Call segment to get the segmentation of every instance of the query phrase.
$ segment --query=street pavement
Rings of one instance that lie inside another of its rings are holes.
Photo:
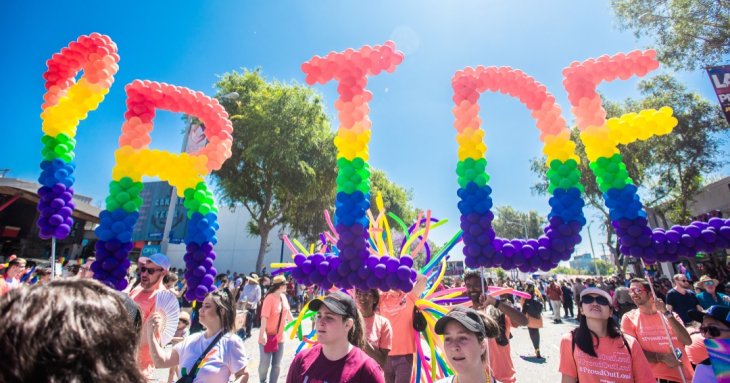
[[[551,311],[545,311],[543,315],[544,328],[540,330],[540,342],[541,354],[545,358],[541,360],[534,358],[534,350],[526,327],[514,329],[511,344],[512,359],[517,373],[517,382],[560,382],[561,376],[558,371],[559,361],[559,347],[562,336],[574,328],[578,323],[573,319],[564,319],[562,324],[555,324],[551,321],[553,317]],[[249,383],[260,382],[258,373],[259,361],[259,350],[257,342],[258,336],[258,329],[254,329],[252,337],[244,341],[246,352],[250,360],[248,367],[250,375]],[[299,340],[286,340],[284,347],[285,351],[281,366],[281,372],[277,383],[286,381],[286,374],[294,358],[296,349],[299,345]],[[167,370],[159,370],[156,376],[160,382],[167,382]],[[311,329],[311,323],[305,323],[304,331]]]

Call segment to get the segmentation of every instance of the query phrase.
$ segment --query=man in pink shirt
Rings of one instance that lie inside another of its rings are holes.
[[[419,274],[412,291],[408,293],[398,290],[392,290],[381,294],[380,311],[381,315],[389,321],[393,331],[392,347],[387,358],[384,370],[386,383],[410,382],[413,365],[413,357],[416,352],[415,333],[413,326],[413,313],[416,302],[424,291],[426,287],[426,277]]]
[[[482,279],[479,272],[473,271],[465,273],[464,280],[467,295],[471,299],[473,307],[477,312],[485,314],[496,321],[500,329],[500,334],[495,338],[488,338],[489,348],[489,368],[496,381],[504,383],[512,383],[516,381],[516,374],[511,357],[510,336],[512,326],[527,326],[527,317],[504,300],[498,300],[486,294],[482,288]]]
[[[692,341],[690,336],[678,315],[667,310],[663,300],[653,297],[648,281],[641,278],[633,278],[630,285],[630,295],[637,307],[624,315],[621,322],[621,330],[637,340],[650,364],[652,372],[655,378],[662,382],[682,382],[682,374],[685,381],[690,382],[693,376],[693,372],[689,359],[685,354],[685,346],[691,345]],[[671,336],[671,345],[666,335],[665,324]],[[678,349],[680,353],[675,353],[672,349]],[[677,354],[681,354],[678,359]]]
[[[129,297],[138,305],[141,312],[143,324],[155,310],[156,295],[158,291],[165,290],[162,280],[167,273],[170,267],[170,260],[163,254],[157,253],[147,257],[140,257],[138,263],[138,271],[140,274],[140,283],[129,292]],[[143,374],[150,380],[154,372],[154,364],[151,357],[149,345],[146,340],[147,337],[142,336],[138,355],[138,365]],[[144,323],[142,328],[145,328]]]

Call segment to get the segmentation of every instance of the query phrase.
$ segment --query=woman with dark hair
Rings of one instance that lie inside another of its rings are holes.
[[[526,314],[528,321],[527,325],[528,331],[535,353],[535,357],[542,360],[543,358],[540,352],[540,336],[539,329],[543,327],[542,310],[544,301],[540,292],[533,281],[529,280],[526,283],[526,287],[525,291],[531,295],[530,299],[521,298],[522,311]],[[538,308],[534,310],[529,308],[531,306]]]
[[[3,366],[0,370],[0,382],[104,382],[143,383],[144,378],[136,366],[137,337],[122,301],[114,291],[94,280],[88,279],[63,279],[12,291],[0,301],[0,353],[3,357]]]
[[[276,275],[273,279],[271,284],[263,300],[261,311],[261,322],[259,336],[260,353],[259,376],[261,382],[266,382],[267,374],[269,377],[269,381],[273,383],[277,383],[280,370],[280,366],[284,350],[284,325],[289,321],[294,319],[287,299],[285,294],[286,290],[286,278],[282,275]],[[271,368],[270,375],[268,369]]]
[[[655,383],[650,366],[640,346],[633,337],[622,334],[612,315],[611,302],[611,296],[600,288],[590,287],[583,290],[580,295],[579,318],[579,326],[574,330],[563,337],[561,342],[559,371],[562,375],[562,383],[574,383],[579,382],[598,383],[610,377],[612,382],[621,383]]]
[[[377,361],[381,368],[384,368],[388,354],[392,346],[392,328],[390,322],[384,317],[376,313],[379,303],[380,295],[378,289],[359,290],[358,288],[356,295],[359,310],[362,315],[365,335],[365,346],[363,349],[370,357]]]
[[[326,382],[355,382],[384,383],[384,374],[378,363],[366,354],[363,350],[365,346],[362,318],[352,297],[341,291],[337,291],[320,299],[315,299],[309,303],[309,308],[317,313],[315,324],[318,335],[318,344],[310,349],[300,352],[293,361],[287,376],[287,383]]]
[[[488,366],[489,352],[488,339],[496,337],[499,333],[498,324],[492,319],[470,308],[455,306],[451,311],[436,322],[435,329],[436,334],[443,335],[444,352],[450,364],[455,371],[455,375],[440,380],[435,383],[443,383],[492,382],[488,372]]]
[[[228,289],[214,291],[207,295],[201,306],[199,313],[200,323],[205,327],[205,331],[192,334],[174,346],[171,351],[165,350],[160,343],[160,333],[163,319],[160,313],[153,313],[147,325],[147,335],[150,346],[150,352],[156,368],[169,368],[179,364],[179,374],[184,377],[189,375],[188,382],[223,383],[228,383],[231,376],[235,375],[235,382],[247,383],[249,375],[245,368],[248,360],[245,354],[243,342],[234,332],[235,309],[232,294]]]

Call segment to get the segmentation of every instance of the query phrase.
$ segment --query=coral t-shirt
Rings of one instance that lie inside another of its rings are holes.
[[[618,383],[656,383],[648,362],[641,348],[634,338],[630,336],[625,336],[631,351],[627,350],[622,338],[600,337],[594,347],[597,357],[593,357],[583,352],[577,345],[573,348],[571,331],[563,336],[560,346],[560,354],[559,373],[575,378],[582,383],[603,383],[607,382]]]
[[[139,285],[130,291],[129,297],[139,306],[143,324],[143,328],[146,328],[146,322],[153,312],[156,305],[156,294],[161,288],[161,282],[154,290],[146,291]],[[147,342],[147,337],[142,335],[138,355],[138,365],[143,374],[147,377],[151,377],[154,373],[154,364],[150,352],[150,346]]]
[[[705,338],[701,333],[697,332],[695,333],[691,333],[692,344],[688,346],[685,346],[686,353],[691,363],[697,365],[709,358],[709,355],[706,347],[704,343]]]
[[[662,353],[666,353],[670,352],[670,348],[666,333],[662,324],[662,315],[657,312],[651,315],[641,314],[639,309],[634,309],[623,316],[621,324],[621,329],[624,333],[635,337],[642,349],[646,351]],[[663,363],[650,363],[651,369],[656,379],[664,379],[674,381],[681,381],[681,376],[677,367],[671,368]],[[681,359],[685,380],[692,381],[693,371],[689,359],[686,355],[683,355]],[[679,341],[671,327],[667,322],[667,327],[670,333],[673,345],[681,350],[683,354],[686,354],[684,346]],[[681,322],[681,318],[676,314],[674,314],[676,320]]]
[[[291,315],[290,307],[287,299],[282,299],[283,294],[270,294],[265,297],[262,307],[261,314],[261,318],[267,318],[266,329],[266,335],[272,335],[277,334],[277,326],[278,328],[278,342],[280,343],[284,341],[284,329],[287,320]],[[280,315],[282,316],[280,325],[279,326]]]
[[[496,380],[503,383],[514,383],[516,380],[516,372],[514,368],[511,356],[511,350],[510,343],[504,346],[498,345],[495,338],[489,338],[489,356],[491,372]],[[509,340],[511,330],[511,321],[509,316],[505,315],[505,337]]]
[[[395,291],[391,291],[382,293],[379,306],[380,314],[390,322],[393,335],[392,348],[388,356],[399,356],[415,354],[416,350],[414,329],[413,326],[413,311],[417,297],[412,292],[406,293]]]
[[[366,341],[373,346],[373,348],[378,349],[391,350],[392,346],[392,330],[390,322],[382,316],[375,313],[373,316],[364,318],[365,334]]]
[[[353,347],[347,355],[339,360],[329,361],[322,352],[322,345],[318,344],[310,349],[303,351],[296,355],[289,369],[286,382],[291,383],[359,383],[363,382],[374,383],[385,383],[384,374],[379,364],[358,347]]]

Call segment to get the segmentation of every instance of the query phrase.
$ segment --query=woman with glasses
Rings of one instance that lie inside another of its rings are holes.
[[[580,295],[578,315],[579,325],[576,329],[563,336],[560,347],[560,358],[559,371],[562,375],[562,383],[575,383],[579,381],[583,383],[596,383],[606,381],[605,379],[618,383],[642,382],[647,383],[655,383],[649,364],[640,346],[633,337],[623,335],[613,317],[611,307],[612,299],[610,295],[601,289],[593,287],[583,289]]]
[[[706,312],[698,311],[691,311],[689,314],[694,321],[701,323],[699,330],[701,335],[706,339],[730,339],[730,307],[716,305],[709,308]],[[712,369],[711,360],[708,358],[697,364],[693,381],[699,383],[716,383],[717,379]],[[707,351],[705,348],[703,356],[707,356]]]
[[[168,351],[160,343],[160,334],[163,318],[159,313],[154,313],[148,322],[146,335],[149,343],[152,358],[157,368],[169,368],[179,364],[179,374],[184,377],[189,375],[188,382],[211,383],[227,383],[231,377],[235,377],[237,383],[244,383],[248,381],[248,374],[246,367],[248,359],[245,353],[243,342],[234,332],[235,313],[234,300],[230,291],[224,289],[215,291],[207,295],[202,304],[199,313],[199,320],[205,327],[205,331],[192,334]]]
[[[698,282],[703,291],[697,297],[703,309],[708,309],[712,306],[716,305],[730,307],[730,297],[724,294],[717,292],[716,289],[718,284],[717,280],[712,278],[707,275],[703,275]]]
[[[362,318],[352,297],[341,291],[337,291],[322,298],[313,300],[309,304],[309,308],[316,312],[315,327],[317,331],[318,344],[297,354],[288,372],[286,383],[329,382],[352,382],[385,383],[383,371],[376,361],[367,355],[363,350],[365,343],[363,329]]]

